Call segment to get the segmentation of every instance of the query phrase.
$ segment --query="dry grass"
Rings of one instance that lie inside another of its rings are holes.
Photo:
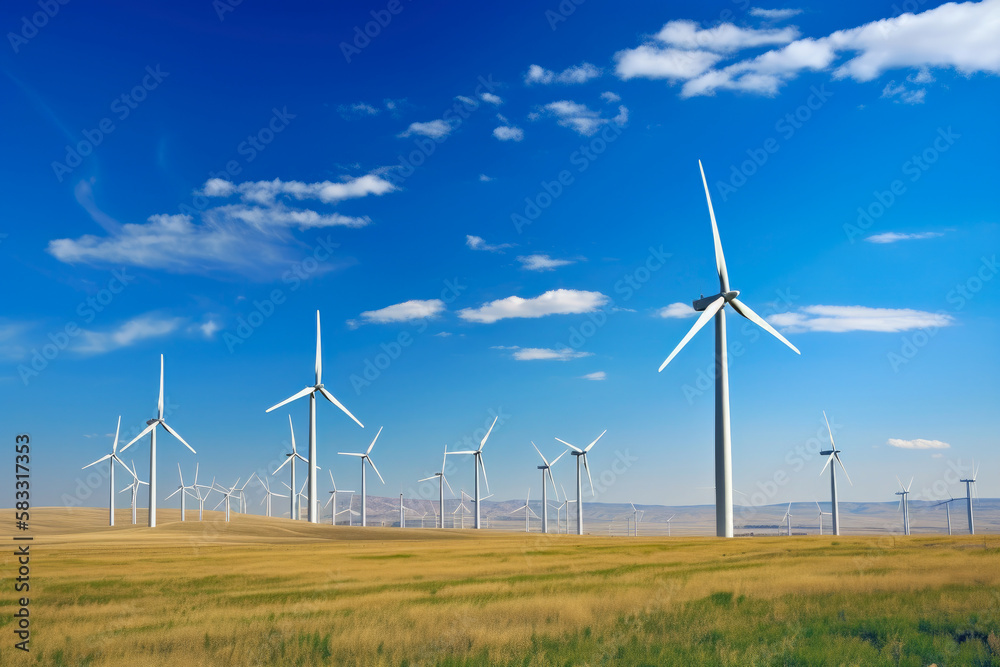
[[[206,513],[205,523],[176,521],[178,512],[162,511],[159,528],[101,526],[107,515],[96,509],[34,511],[36,541],[32,547],[32,652],[28,659],[11,651],[12,594],[2,595],[0,664],[184,665],[629,664],[1000,664],[1000,552],[996,538],[759,538],[724,541],[706,538],[633,538],[319,526],[238,514],[226,525],[218,513]],[[3,577],[13,571],[13,558],[1,557]]]

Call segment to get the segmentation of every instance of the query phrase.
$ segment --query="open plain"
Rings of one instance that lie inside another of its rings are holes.
[[[16,567],[11,549],[0,559],[5,593],[0,611],[2,665],[367,665],[597,665],[602,664],[837,665],[1000,665],[1000,540],[996,536],[760,537],[739,539],[544,535],[490,531],[336,527],[240,514],[226,524],[221,513],[206,513],[206,521],[180,523],[177,511],[164,510],[159,529],[130,525],[123,510],[116,528],[109,528],[101,509],[51,509],[34,511],[31,582],[32,652],[13,651],[11,575]]]

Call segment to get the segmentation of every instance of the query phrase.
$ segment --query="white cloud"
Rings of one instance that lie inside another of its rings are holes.
[[[606,380],[607,375],[605,371],[599,371],[583,375],[580,379],[583,379],[593,381],[601,381]]]
[[[480,95],[480,99],[486,102],[491,104],[498,105],[502,104],[502,99],[498,96],[489,92],[485,92]]]
[[[453,335],[451,332],[443,331],[433,334],[434,336],[443,338],[445,337],[449,337]]]
[[[818,305],[804,307],[798,312],[777,313],[768,318],[773,325],[791,333],[813,331],[839,333],[857,331],[886,332],[900,332],[916,329],[945,327],[954,324],[954,318],[946,314],[907,309],[872,308],[861,306],[835,306]]]
[[[615,93],[610,91],[606,91],[602,93],[600,97],[604,100],[609,103],[615,103],[620,101],[621,97]]]
[[[493,349],[512,350],[512,356],[515,360],[522,361],[551,360],[566,361],[583,357],[592,356],[592,353],[574,350],[567,347],[558,350],[543,348],[521,348],[517,346],[494,346]]]
[[[506,249],[511,248],[516,246],[516,244],[509,243],[497,244],[488,244],[482,237],[471,235],[466,235],[466,246],[473,250],[480,250],[490,252],[497,252],[501,253]]]
[[[490,323],[509,318],[535,318],[557,314],[579,314],[592,312],[607,304],[611,299],[598,292],[564,289],[549,290],[538,297],[526,299],[517,296],[513,296],[493,301],[476,308],[467,308],[458,312],[459,316],[468,321],[483,323]]]
[[[890,438],[887,442],[888,446],[904,449],[916,449],[920,450],[929,449],[945,449],[950,448],[950,444],[941,441],[920,439],[908,440],[896,439]]]
[[[439,299],[429,300],[410,300],[397,304],[391,305],[381,309],[362,312],[360,315],[361,323],[376,323],[380,324],[405,322],[414,320],[427,319],[440,315],[446,309],[443,301]],[[349,324],[357,326],[358,322],[350,319]]]
[[[770,21],[779,21],[787,19],[802,13],[803,9],[786,8],[788,9],[767,9],[754,7],[749,10],[750,15]]]
[[[293,209],[279,203],[273,206],[264,207],[241,205],[240,204],[217,207],[206,212],[205,217],[229,221],[238,221],[262,231],[276,227],[295,227],[299,229],[319,228],[339,226],[358,228],[368,225],[371,221],[367,216],[360,217],[348,216],[337,213],[322,214],[310,209]]]
[[[494,178],[489,176],[485,174],[480,174],[479,177],[479,181],[482,182],[491,182],[495,180]]]
[[[919,240],[940,237],[944,234],[939,232],[906,233],[886,232],[867,237],[865,240],[872,243],[881,244],[888,244],[906,240]]]
[[[721,53],[768,45],[787,44],[799,37],[799,30],[792,26],[779,29],[763,29],[741,28],[730,23],[724,23],[709,29],[701,29],[696,22],[688,20],[676,20],[666,23],[656,36],[657,40],[669,46],[689,50],[704,50]]]
[[[662,318],[671,319],[678,319],[696,316],[697,312],[692,308],[690,304],[679,302],[675,302],[657,311],[657,315]]]
[[[226,180],[214,178],[207,181],[199,193],[207,197],[227,197],[238,193],[243,201],[261,205],[270,205],[275,203],[278,196],[285,195],[296,200],[314,199],[326,203],[336,203],[348,199],[361,198],[371,195],[379,196],[397,190],[393,184],[375,174],[366,175],[339,182],[326,181],[309,183],[276,179],[269,181],[243,182],[237,185]]]
[[[554,259],[544,254],[533,254],[526,256],[518,256],[517,259],[522,265],[523,269],[535,271],[547,271],[574,263],[572,260]]]
[[[557,119],[557,124],[571,129],[584,136],[593,136],[602,125],[613,122],[623,125],[627,123],[628,117],[627,107],[619,106],[619,114],[613,119],[602,118],[598,112],[590,109],[585,105],[568,100],[559,100],[545,105],[544,110]]]
[[[184,318],[174,317],[165,317],[150,313],[133,318],[115,327],[105,331],[81,330],[75,340],[72,349],[79,354],[88,355],[102,354],[118,349],[131,346],[145,340],[163,337],[175,332],[185,322]]]
[[[909,88],[904,84],[896,84],[893,79],[883,88],[881,96],[883,98],[893,99],[896,102],[901,102],[905,104],[920,104],[925,101],[926,91],[925,89],[914,90]]]
[[[493,131],[493,136],[501,141],[513,141],[518,142],[523,140],[524,134],[521,128],[510,126],[498,126]]]
[[[525,78],[525,84],[579,84],[601,76],[602,70],[591,64],[585,62],[580,65],[571,67],[561,72],[557,73],[534,64],[530,66]]]
[[[622,79],[626,80],[634,78],[681,80],[691,79],[702,74],[723,59],[722,55],[703,50],[687,50],[672,48],[662,48],[656,45],[646,44],[633,49],[624,50],[615,54],[616,74]]]
[[[451,132],[453,128],[448,122],[440,119],[436,119],[428,122],[417,122],[411,123],[407,129],[397,136],[404,138],[414,135],[426,136],[438,140],[447,137]]]

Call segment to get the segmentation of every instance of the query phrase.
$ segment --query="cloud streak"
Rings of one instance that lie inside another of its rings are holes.
[[[526,299],[517,296],[513,296],[493,301],[476,308],[467,308],[459,311],[459,316],[466,321],[481,323],[493,323],[502,319],[519,318],[537,318],[550,315],[567,314],[581,314],[595,311],[610,302],[610,298],[598,292],[565,289],[549,290],[538,297]]]
[[[773,325],[790,333],[811,332],[824,332],[841,333],[858,331],[881,332],[900,332],[918,329],[946,327],[954,324],[954,318],[947,314],[907,309],[872,308],[863,306],[838,306],[816,305],[801,308],[798,312],[777,313],[768,319]]]

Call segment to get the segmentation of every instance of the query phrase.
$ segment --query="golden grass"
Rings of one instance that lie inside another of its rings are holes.
[[[627,663],[657,641],[707,656],[717,664],[780,664],[781,655],[807,656],[812,629],[821,620],[862,636],[858,656],[871,646],[875,656],[906,656],[905,633],[873,629],[875,640],[864,639],[867,619],[894,619],[912,606],[913,623],[958,623],[975,613],[973,636],[985,647],[1000,618],[1000,544],[995,537],[871,538],[816,537],[739,539],[575,536],[420,529],[332,527],[236,514],[228,525],[219,513],[206,513],[206,522],[177,522],[177,511],[160,513],[161,527],[103,526],[107,513],[88,509],[46,509],[33,511],[35,541],[32,546],[32,652],[28,659],[11,649],[12,593],[0,596],[0,664],[183,665],[348,664],[366,665]],[[10,552],[0,559],[4,578],[15,568]],[[767,635],[735,649],[748,631]],[[1000,640],[995,651],[979,648],[991,660],[1000,660]]]

